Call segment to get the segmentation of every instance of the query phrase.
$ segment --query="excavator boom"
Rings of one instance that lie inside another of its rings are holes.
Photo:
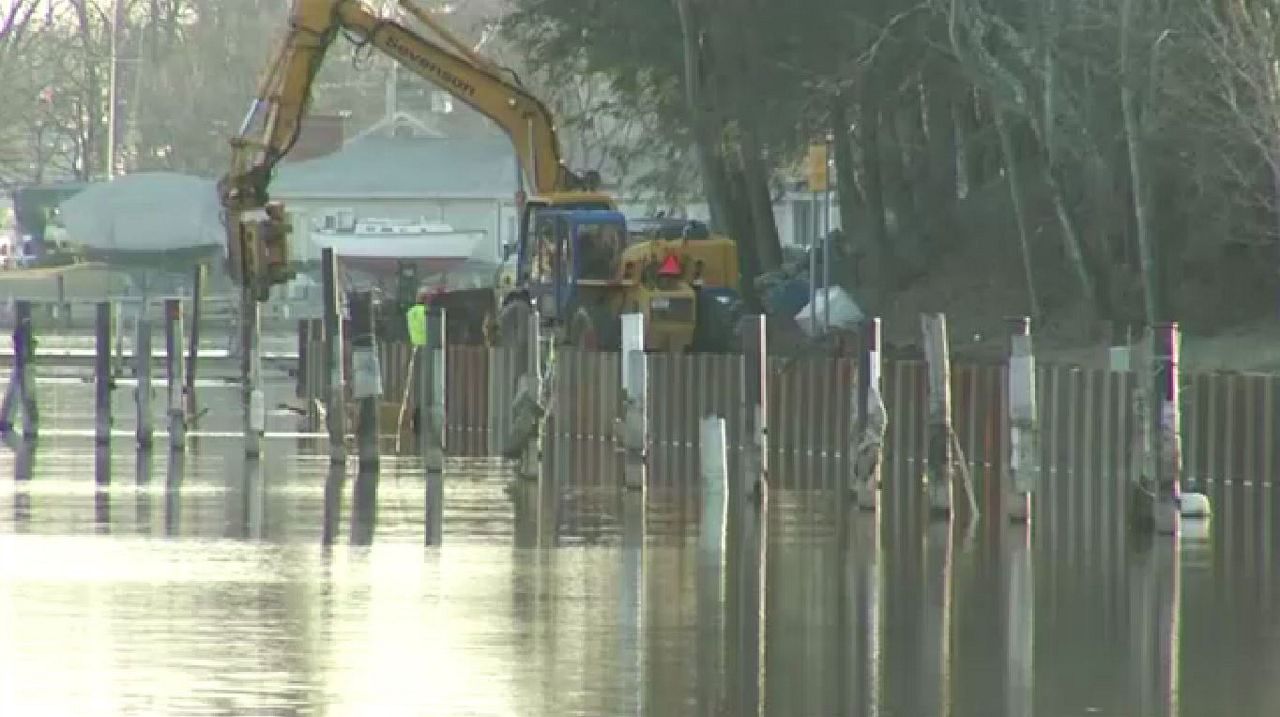
[[[334,39],[342,32],[359,45],[370,45],[445,90],[496,123],[510,136],[529,184],[537,195],[548,195],[585,188],[587,183],[564,167],[551,115],[543,103],[524,89],[503,78],[497,66],[451,52],[403,25],[377,15],[358,0],[294,0],[290,10],[288,31],[261,82],[255,100],[238,133],[231,141],[233,152],[230,171],[218,183],[222,204],[227,211],[229,270],[243,286],[254,286],[263,299],[271,285],[287,280],[285,238],[288,232],[281,209],[270,205],[268,187],[275,166],[294,146],[309,104],[312,84]],[[414,9],[414,15],[425,16],[423,11]]]

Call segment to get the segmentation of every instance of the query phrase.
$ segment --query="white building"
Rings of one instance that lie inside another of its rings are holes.
[[[295,260],[319,259],[320,247],[310,239],[311,230],[339,221],[391,220],[442,223],[459,232],[483,232],[499,256],[504,244],[515,242],[517,227],[515,196],[517,189],[517,165],[511,142],[503,135],[473,137],[439,137],[428,131],[393,131],[367,133],[350,140],[332,154],[279,165],[272,183],[272,198],[284,201],[295,228],[292,249]],[[791,193],[775,204],[774,211],[783,244],[805,244],[810,225],[810,200],[807,194]],[[621,210],[629,217],[650,216],[652,206],[642,199],[620,199]],[[705,204],[686,207],[689,218],[706,219],[707,211]],[[833,226],[838,225],[838,209],[832,206]]]

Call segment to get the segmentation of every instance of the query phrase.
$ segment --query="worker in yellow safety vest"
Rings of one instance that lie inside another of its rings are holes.
[[[418,372],[414,367],[418,361],[425,360],[424,352],[427,342],[427,314],[429,305],[434,297],[434,292],[424,290],[419,293],[417,301],[406,310],[407,331],[410,343],[413,348],[413,357],[410,363],[410,375],[405,384],[406,396],[402,399],[401,414],[398,424],[403,426],[404,414],[417,394],[417,384]],[[410,413],[410,424],[415,436],[419,430],[417,409]]]
[[[406,311],[407,329],[410,342],[413,347],[418,348],[425,346],[427,342],[427,305],[428,297],[424,293],[419,295],[419,299]]]

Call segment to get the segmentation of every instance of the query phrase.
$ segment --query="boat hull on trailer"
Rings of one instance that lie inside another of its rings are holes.
[[[469,232],[452,231],[384,236],[353,233],[313,232],[310,238],[317,252],[330,247],[343,263],[355,269],[378,276],[394,274],[403,261],[417,264],[420,275],[441,274],[460,269],[484,254],[486,233],[481,231]]]

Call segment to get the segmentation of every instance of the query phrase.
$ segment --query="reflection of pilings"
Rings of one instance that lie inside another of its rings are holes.
[[[763,623],[765,612],[764,590],[767,508],[767,495],[758,511],[754,504],[759,485],[753,482],[757,474],[743,476],[749,483],[741,487],[730,486],[725,574],[726,598],[725,662],[728,688],[726,714],[739,715],[758,714],[763,708],[762,676],[764,643]]]
[[[724,494],[718,496],[719,510],[717,515],[715,497],[707,495],[704,475],[703,516],[701,521],[697,567],[697,696],[699,715],[719,714],[721,696],[720,687],[723,677],[725,630],[724,609],[725,601],[724,588],[726,547],[724,529]],[[715,421],[723,431],[723,419],[704,419],[704,432],[708,422]]]
[[[644,545],[646,515],[644,493],[628,491],[621,496],[622,508],[621,583],[619,587],[621,635],[617,646],[621,656],[632,656],[631,661],[624,658],[620,662],[633,662],[629,669],[623,669],[624,674],[632,675],[627,691],[634,694],[638,714],[643,714],[645,680],[644,617],[645,608],[643,599],[645,550]]]
[[[368,469],[361,467],[355,481],[350,540],[352,545],[366,546],[372,544],[377,514],[377,496],[378,474],[376,468]]]
[[[149,450],[140,447],[136,452],[135,464],[136,468],[136,485],[141,486],[149,485],[151,478],[151,454]]]
[[[1003,608],[1005,639],[1005,717],[1019,717],[1034,714],[1034,602],[1035,598],[1029,529],[1019,526],[1010,526],[1004,529],[1002,536],[1004,548],[1003,563],[1005,575],[1005,603]]]
[[[922,701],[920,714],[938,715],[945,714],[951,701],[951,672],[952,554],[952,531],[947,523],[930,523],[925,530],[924,559],[924,592],[920,660],[917,674],[920,680],[918,688]]]
[[[538,502],[539,490],[538,486],[528,481],[515,480],[508,487],[513,502],[514,524],[513,536],[515,548],[532,548],[537,546],[538,536]]]
[[[266,488],[262,463],[258,460],[247,460],[244,465],[243,486],[244,486],[245,526],[244,537],[250,539],[261,539],[265,537],[267,520]]]
[[[180,529],[180,502],[181,490],[184,474],[184,457],[182,452],[170,452],[165,487],[165,524],[164,535],[171,537],[176,536]]]
[[[1132,573],[1130,583],[1130,656],[1133,661],[1129,682],[1133,690],[1129,714],[1139,717],[1175,717],[1179,712],[1178,693],[1180,610],[1180,591],[1178,546],[1167,541],[1144,537],[1135,539],[1134,551],[1130,555]]]
[[[345,463],[331,461],[326,478],[324,493],[322,544],[326,546],[332,545],[336,538],[341,521],[342,507],[342,499],[345,483]]]
[[[844,562],[841,603],[849,605],[841,610],[849,614],[851,624],[837,635],[842,655],[848,650],[847,668],[841,671],[838,678],[841,683],[841,714],[862,715],[880,714],[883,709],[882,680],[882,651],[883,627],[881,597],[883,586],[883,562],[879,535],[880,521],[878,512],[854,515],[848,525],[848,554]]]
[[[557,435],[555,428],[558,412],[553,410],[547,419],[540,467],[536,472],[536,502],[533,506],[535,532],[538,547],[554,547],[558,540],[558,530],[560,519],[560,485],[568,479],[572,465],[569,458],[572,454],[567,445],[568,441],[563,435]],[[528,472],[517,471],[517,478],[523,482],[528,482]]]
[[[136,484],[138,489],[135,494],[135,521],[141,534],[148,534],[150,529],[151,515],[151,494],[150,487],[152,472],[152,467],[151,463],[152,455],[149,449],[139,448],[136,453]]]
[[[14,448],[14,479],[15,483],[14,504],[14,518],[15,530],[23,533],[31,521],[31,497],[29,489],[29,484],[33,476],[35,464],[35,442],[15,442]]]
[[[95,493],[94,497],[95,523],[99,532],[105,532],[109,531],[110,515],[110,497],[109,488],[111,481],[111,455],[109,447],[98,447],[94,452],[95,472]]]

